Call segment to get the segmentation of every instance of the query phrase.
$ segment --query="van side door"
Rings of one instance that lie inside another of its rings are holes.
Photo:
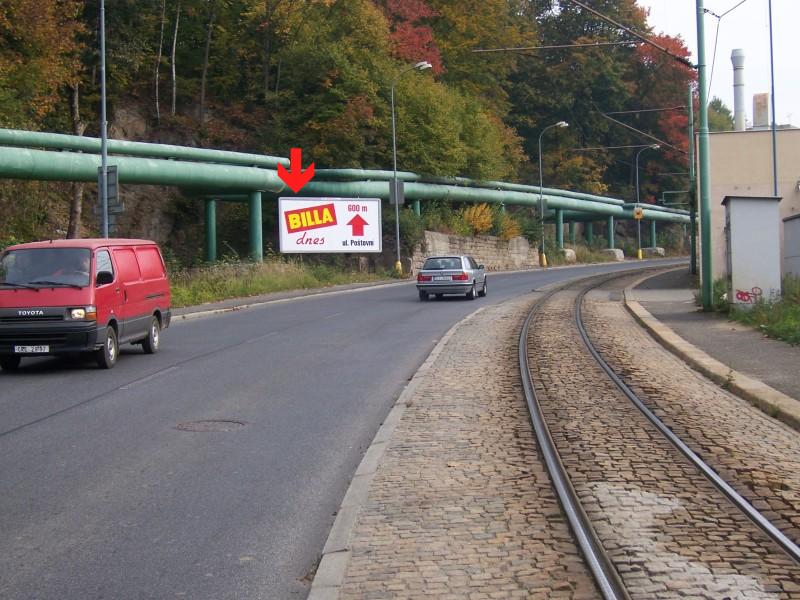
[[[98,326],[104,328],[112,319],[121,320],[120,314],[122,302],[122,294],[118,274],[115,269],[108,249],[102,248],[95,251],[94,264],[94,273],[92,283],[95,287],[94,294],[94,301],[97,311],[97,318]],[[110,272],[115,280],[111,283],[96,285],[97,275],[101,272]]]
[[[122,300],[119,341],[124,342],[141,339],[147,336],[150,316],[145,301],[144,285],[141,279],[141,273],[133,247],[114,247],[112,251],[118,270],[118,278],[123,298]]]

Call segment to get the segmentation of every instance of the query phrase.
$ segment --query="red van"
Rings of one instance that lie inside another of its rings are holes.
[[[141,344],[145,353],[152,354],[158,351],[161,330],[170,324],[170,291],[163,258],[157,245],[153,241],[125,239],[74,239],[27,243],[7,247],[0,256],[0,367],[5,370],[15,370],[23,357],[83,352],[93,352],[99,367],[109,369],[116,364],[121,343]]]

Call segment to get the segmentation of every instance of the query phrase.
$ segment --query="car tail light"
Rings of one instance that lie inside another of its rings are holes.
[[[455,281],[466,281],[469,279],[469,275],[465,272],[456,275],[452,275],[451,279]]]
[[[428,275],[418,274],[417,279],[418,282],[421,282],[432,281],[432,276]]]

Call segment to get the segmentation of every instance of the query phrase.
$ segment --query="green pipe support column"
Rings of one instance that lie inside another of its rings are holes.
[[[418,200],[414,200],[413,208],[415,216],[421,216],[421,204],[420,200],[416,199]]]
[[[585,234],[588,245],[593,245],[594,241],[593,222],[589,222],[585,224]]]
[[[615,236],[614,232],[615,224],[613,215],[609,215],[607,221],[608,225],[607,240],[607,246],[610,250],[615,248]]]
[[[657,247],[657,240],[656,223],[654,220],[650,222],[650,235],[651,247],[653,248]]]
[[[572,246],[576,246],[576,229],[574,221],[570,221],[568,224],[569,239]]]
[[[205,201],[205,228],[206,250],[206,258],[207,262],[215,262],[217,259],[217,254],[216,213],[216,200],[208,198]]]
[[[249,199],[249,243],[251,259],[255,262],[263,262],[263,251],[262,218],[261,191],[250,192]]]
[[[564,214],[563,209],[556,209],[556,239],[557,249],[564,249],[564,219],[563,221]]]

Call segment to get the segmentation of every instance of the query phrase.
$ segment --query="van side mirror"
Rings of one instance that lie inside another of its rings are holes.
[[[114,279],[113,273],[108,271],[102,271],[97,274],[96,283],[98,286],[113,283]]]

